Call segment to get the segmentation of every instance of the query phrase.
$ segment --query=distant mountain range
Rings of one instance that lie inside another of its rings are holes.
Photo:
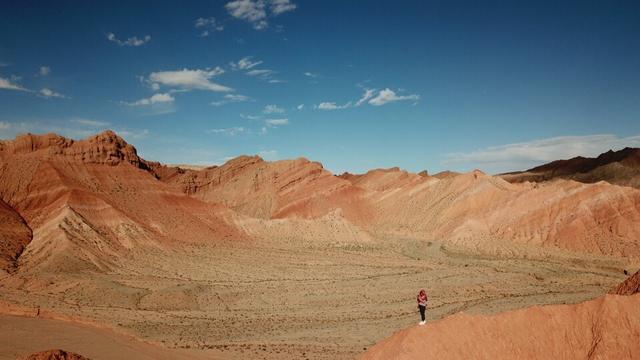
[[[255,156],[240,156],[221,166],[202,168],[168,166],[140,158],[135,148],[112,131],[106,131],[83,140],[72,140],[55,134],[18,136],[15,140],[0,141],[0,217],[5,225],[0,232],[0,271],[12,272],[38,269],[49,272],[93,270],[110,271],[122,256],[147,249],[165,249],[187,243],[203,244],[296,235],[325,239],[334,238],[339,230],[353,238],[364,238],[373,234],[444,240],[453,245],[483,252],[517,252],[524,246],[561,248],[565,250],[617,256],[640,257],[640,191],[627,187],[559,180],[545,184],[511,184],[528,180],[542,181],[557,178],[576,179],[585,182],[608,181],[615,184],[638,185],[639,154],[638,148],[606,153],[595,159],[578,158],[555,162],[520,173],[492,176],[477,170],[463,174],[444,172],[431,176],[427,173],[415,174],[396,168],[371,170],[365,174],[333,175],[319,163],[302,158],[269,162]],[[299,231],[300,220],[305,220],[314,230]]]
[[[524,171],[501,174],[502,178],[510,182],[515,183],[528,181],[533,182],[539,182],[546,181],[558,178],[573,180],[586,183],[595,183],[601,181],[605,181],[612,184],[640,188],[640,148],[627,148],[617,151],[610,151],[601,154],[595,158],[588,158],[579,156],[566,160],[558,160],[536,167]]]

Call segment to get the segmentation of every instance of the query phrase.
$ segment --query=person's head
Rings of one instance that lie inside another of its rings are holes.
[[[424,289],[421,289],[419,293],[420,296],[422,297],[426,296],[426,293]]]

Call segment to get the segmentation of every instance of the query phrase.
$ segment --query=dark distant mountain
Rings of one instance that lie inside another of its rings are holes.
[[[612,184],[635,187],[640,189],[640,148],[627,148],[617,151],[610,150],[594,158],[577,157],[566,160],[558,160],[520,172],[514,172],[499,175],[504,179],[510,182],[518,182],[531,181],[538,182],[550,180],[556,178],[571,179],[577,181],[588,183],[594,183],[600,181],[606,181]]]

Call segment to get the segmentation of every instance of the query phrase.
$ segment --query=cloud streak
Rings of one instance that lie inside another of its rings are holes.
[[[267,119],[265,120],[265,124],[270,127],[275,127],[279,126],[288,125],[289,124],[289,120],[285,118],[280,118],[282,119]]]
[[[62,98],[66,99],[70,98],[66,96],[56,92],[47,88],[44,88],[40,90],[38,95],[45,98]]]
[[[136,36],[123,40],[118,39],[114,33],[107,33],[106,36],[108,40],[115,43],[120,46],[129,47],[136,47],[141,46],[147,43],[151,40],[151,36],[146,34],[143,38],[139,38]]]
[[[255,1],[251,0],[235,0],[226,4],[225,7],[232,17],[246,21],[252,24],[253,28],[257,30],[262,30],[268,28],[267,16],[264,1],[260,0]]]
[[[31,91],[27,89],[18,84],[12,80],[6,78],[0,77],[0,89],[9,90],[22,91],[29,92]]]
[[[210,35],[210,31],[224,31],[224,25],[220,24],[214,17],[204,18],[201,17],[195,20],[194,27],[201,31],[200,36],[202,37],[206,37]]]
[[[262,112],[265,114],[281,114],[285,112],[285,110],[284,109],[272,104],[268,104],[270,105],[266,105]]]
[[[267,1],[263,0],[235,0],[227,3],[225,7],[229,14],[236,19],[243,20],[251,24],[254,29],[259,30],[263,30],[267,29],[269,25],[268,20],[269,16],[273,17],[278,16],[284,13],[292,11],[296,9],[297,5],[289,0],[271,0]],[[266,13],[268,9],[271,13]]]
[[[354,103],[351,101],[339,106],[336,102],[322,102],[315,107],[315,109],[328,111],[345,109],[355,107],[359,107],[366,103],[376,106],[384,105],[393,102],[407,100],[412,100],[416,101],[420,99],[419,95],[412,95],[400,96],[388,88],[381,90],[376,94],[376,89],[366,89],[361,98]]]
[[[235,136],[241,134],[247,133],[248,131],[249,130],[243,127],[231,127],[229,128],[218,128],[206,130],[207,133],[214,134],[223,134],[229,136]]]
[[[344,109],[348,108],[352,106],[352,105],[351,101],[343,105],[338,105],[334,102],[321,102],[317,107],[317,109],[322,110],[328,111],[333,110],[337,110]]]
[[[174,104],[175,98],[171,94],[165,93],[157,93],[148,98],[144,98],[133,102],[123,102],[123,104],[130,106],[148,106],[158,104]]]
[[[224,70],[218,66],[214,68],[200,69],[191,70],[186,68],[181,70],[154,72],[149,75],[149,81],[154,89],[159,89],[160,85],[172,88],[176,88],[186,90],[202,90],[218,92],[232,92],[232,88],[212,82],[210,78],[223,74]]]
[[[210,103],[213,106],[221,106],[226,104],[231,103],[245,102],[250,100],[251,99],[247,96],[239,94],[227,94],[225,95],[224,95],[223,99],[218,101],[214,101]]]
[[[263,63],[263,61],[252,61],[252,56],[248,56],[241,59],[237,62],[233,62],[229,63],[233,71],[234,70],[248,70],[254,67]]]
[[[379,106],[394,102],[400,101],[411,100],[416,101],[420,99],[420,96],[415,94],[411,95],[402,96],[397,94],[392,90],[387,88],[380,91],[377,96],[374,97],[369,100],[368,103],[375,106]]]

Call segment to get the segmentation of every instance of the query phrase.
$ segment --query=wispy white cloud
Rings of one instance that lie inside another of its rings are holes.
[[[122,102],[123,104],[131,106],[147,106],[157,104],[170,104],[174,103],[175,99],[171,94],[167,93],[157,93],[148,98],[144,98],[133,102]]]
[[[317,78],[321,75],[315,73],[309,72],[304,72],[303,74],[308,77],[313,78]]]
[[[234,70],[248,70],[254,67],[263,63],[263,61],[252,61],[252,56],[248,56],[243,58],[236,62],[231,62],[229,63],[233,71]]]
[[[96,120],[83,118],[72,118],[68,121],[74,124],[82,125],[83,126],[96,127],[96,128],[109,126],[111,124],[110,123],[103,121]]]
[[[272,75],[274,72],[273,70],[265,69],[254,69],[256,70],[251,70],[246,73],[247,75],[252,76],[261,76],[263,77]]]
[[[354,103],[350,101],[342,105],[339,105],[335,102],[322,102],[314,108],[321,110],[339,110],[354,107],[358,107],[366,103],[376,106],[380,106],[388,103],[405,100],[412,100],[416,101],[420,99],[420,95],[408,95],[404,96],[396,94],[393,90],[386,88],[387,89],[380,90],[376,96],[376,89],[366,89],[361,98]]]
[[[214,17],[204,18],[201,17],[195,20],[194,27],[202,32],[200,32],[200,37],[206,37],[210,35],[210,31],[224,31],[224,25],[220,24]]]
[[[19,84],[13,79],[9,79],[1,77],[0,78],[0,89],[10,90],[23,91],[30,92],[30,91]]]
[[[29,133],[43,134],[46,133],[55,133],[64,136],[76,139],[80,139],[95,135],[98,131],[103,130],[109,123],[98,122],[91,124],[91,120],[84,124],[81,118],[71,118],[73,119],[43,120],[32,119],[19,121],[8,120],[0,121],[0,138],[6,139],[13,138],[20,134]],[[128,141],[146,137],[150,134],[148,129],[135,129],[117,127],[113,130]]]
[[[299,104],[296,108],[298,109],[296,110],[302,111],[304,108],[304,104]]]
[[[276,16],[286,12],[292,11],[296,9],[297,5],[293,3],[289,0],[271,0],[270,9],[271,7],[271,12]]]
[[[73,138],[84,138],[95,134],[95,129],[89,129],[76,126],[69,126],[66,122],[58,121],[47,121],[26,120],[22,121],[0,121],[0,138],[5,139],[15,138],[18,134],[33,133],[39,134],[48,133],[54,133]]]
[[[213,68],[191,70],[186,68],[181,70],[154,72],[150,74],[148,80],[154,90],[160,89],[160,85],[172,88],[176,88],[186,90],[198,89],[219,92],[229,92],[234,90],[232,88],[212,82],[210,79],[224,73],[223,69],[219,67]]]
[[[127,141],[135,140],[140,139],[147,138],[150,133],[149,129],[133,130],[122,129],[120,130],[115,130],[118,135],[122,137]]]
[[[251,55],[243,58],[236,62],[230,62],[229,64],[232,70],[237,71],[245,71],[246,75],[259,78],[262,80],[272,83],[279,82],[283,81],[275,78],[273,77],[277,72],[273,70],[269,69],[258,69],[254,67],[263,64],[263,61],[259,60],[254,61]]]
[[[240,117],[244,119],[253,120],[258,120],[262,118],[262,116],[250,115],[240,114]]]
[[[241,134],[248,133],[248,129],[244,127],[232,127],[228,128],[218,128],[206,130],[207,133],[216,134],[223,134],[229,136],[235,136]]]
[[[39,69],[39,75],[42,76],[48,76],[51,72],[51,68],[48,66],[41,66]]]
[[[257,30],[263,30],[268,28],[269,24],[267,19],[269,15],[273,17],[277,16],[283,13],[292,11],[296,9],[297,5],[288,0],[235,0],[227,3],[225,7],[231,16],[248,22]],[[267,13],[267,2],[269,5],[270,14],[268,14]]]
[[[279,156],[279,154],[278,150],[272,150],[274,149],[270,150],[262,150],[258,152],[258,155],[265,160],[270,161],[278,160]]]
[[[363,95],[355,104],[356,108],[358,106],[360,106],[373,97],[375,93],[375,89],[365,89],[365,93]]]
[[[288,125],[289,124],[289,120],[285,118],[281,118],[279,119],[267,119],[265,120],[265,124],[270,127],[275,127],[279,126]]]
[[[225,7],[231,16],[238,19],[244,20],[252,24],[255,30],[262,30],[268,28],[267,15],[264,1],[260,0],[236,0],[227,3]]]
[[[403,95],[397,95],[392,89],[387,88],[380,91],[377,96],[374,97],[369,100],[368,103],[375,106],[379,106],[384,105],[388,103],[406,100],[411,100],[416,101],[420,99],[420,96],[415,94],[402,96]]]
[[[596,134],[598,135],[575,136],[564,136],[489,147],[468,152],[449,153],[444,156],[443,163],[461,165],[470,168],[478,167],[491,172],[501,172],[527,169],[541,164],[560,159],[567,159],[578,156],[594,157],[611,149],[616,150],[626,147],[640,147],[640,134],[623,138],[609,134]]]
[[[120,46],[137,47],[145,44],[151,40],[151,36],[146,34],[143,38],[139,38],[136,36],[123,40],[118,39],[114,33],[107,33],[106,36],[108,40],[117,44]]]
[[[225,94],[222,100],[214,101],[210,103],[213,106],[221,106],[230,103],[245,102],[250,100],[251,99],[247,96],[239,94]]]
[[[44,88],[40,90],[38,94],[40,97],[49,98],[66,98],[64,99],[70,98],[66,96],[56,92],[47,88]]]
[[[272,104],[268,104],[270,105],[266,105],[262,112],[265,114],[280,114],[285,112],[285,110],[284,109]]]
[[[343,105],[338,105],[334,102],[321,102],[317,107],[317,109],[322,110],[336,110],[343,109],[351,107],[352,103],[350,102],[347,103]]]

